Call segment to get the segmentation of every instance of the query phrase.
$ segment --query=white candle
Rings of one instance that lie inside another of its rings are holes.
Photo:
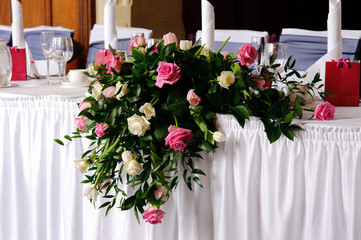
[[[21,3],[17,0],[11,0],[12,12],[12,44],[13,46],[17,46],[19,48],[25,48],[25,44],[23,24],[23,14],[22,7]]]
[[[116,0],[107,0],[104,5],[104,42],[105,46],[104,47],[109,50],[109,46],[110,44],[113,49],[117,49],[117,39],[116,18]]]

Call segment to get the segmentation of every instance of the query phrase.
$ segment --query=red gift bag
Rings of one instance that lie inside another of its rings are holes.
[[[27,76],[26,65],[26,49],[24,48],[11,47],[10,49],[12,60],[12,76],[11,81],[18,80],[26,80]]]
[[[351,62],[350,59],[345,59],[341,58],[338,62],[333,61],[331,62],[326,62],[325,83],[325,93],[329,92],[333,95],[325,97],[327,101],[336,106],[359,106],[360,92],[360,62]]]

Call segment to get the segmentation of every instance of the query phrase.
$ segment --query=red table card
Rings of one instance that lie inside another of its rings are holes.
[[[26,65],[26,49],[24,48],[11,47],[10,49],[12,60],[12,76],[11,81],[18,80],[26,80],[27,76]]]

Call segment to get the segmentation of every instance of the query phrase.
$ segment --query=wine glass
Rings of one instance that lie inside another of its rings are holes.
[[[251,38],[251,43],[253,47],[257,50],[258,54],[257,58],[254,63],[254,65],[257,71],[259,72],[264,49],[265,41],[264,37],[259,36],[255,36]]]
[[[285,65],[288,59],[286,45],[283,43],[267,43],[265,44],[264,55],[262,61],[263,65],[269,65],[271,64],[270,60],[273,55],[273,64],[280,64],[280,66],[275,69],[276,72],[281,73],[283,72],[284,68]]]
[[[59,69],[59,83],[60,83],[62,78],[61,75],[62,75],[65,61],[66,58],[67,60],[67,51],[68,45],[67,38],[65,37],[54,37],[52,43],[52,58],[58,63]]]
[[[41,32],[41,46],[43,54],[46,59],[47,63],[47,80],[46,85],[49,85],[50,83],[49,65],[50,59],[52,55],[52,42],[54,35],[54,33],[52,32]]]
[[[65,57],[64,59],[63,76],[63,81],[65,81],[66,71],[66,63],[72,58],[74,50],[73,46],[73,42],[71,37],[66,37],[66,44],[67,44]]]

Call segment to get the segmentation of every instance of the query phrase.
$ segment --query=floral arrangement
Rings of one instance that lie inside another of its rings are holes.
[[[88,75],[94,79],[88,90],[89,95],[79,105],[79,114],[77,118],[77,131],[63,137],[71,142],[75,138],[88,138],[91,142],[90,146],[80,159],[75,160],[76,166],[85,176],[83,183],[92,185],[83,192],[95,205],[100,194],[105,200],[98,208],[106,208],[106,215],[112,207],[117,206],[123,210],[134,209],[135,215],[139,222],[139,212],[145,221],[154,224],[161,223],[165,213],[161,208],[182,178],[191,191],[194,183],[202,187],[200,176],[205,174],[202,170],[195,167],[194,162],[200,155],[200,151],[215,152],[218,143],[226,140],[225,134],[217,130],[216,124],[217,114],[232,114],[242,127],[250,115],[258,117],[263,123],[266,134],[271,144],[283,135],[293,141],[294,132],[303,128],[291,123],[295,117],[302,117],[302,112],[305,101],[302,96],[309,93],[312,97],[317,90],[322,98],[317,74],[312,82],[307,84],[308,92],[302,92],[298,87],[299,81],[288,80],[294,75],[299,79],[304,78],[293,67],[295,63],[290,57],[285,66],[285,75],[281,76],[276,70],[280,65],[274,64],[271,57],[271,66],[263,66],[257,73],[252,65],[257,56],[257,51],[249,43],[240,48],[236,57],[232,54],[223,54],[219,51],[215,53],[203,46],[198,46],[189,41],[178,42],[174,33],[169,33],[156,45],[146,48],[144,39],[133,40],[129,52],[134,58],[126,61],[123,54],[113,49],[103,51],[108,60],[99,64],[92,64],[93,70]],[[284,83],[293,92],[301,93],[291,103],[290,96],[272,85],[278,81]],[[121,189],[124,184],[130,185],[134,191],[130,194]],[[56,139],[59,144],[64,144],[62,140]],[[322,108],[316,116],[322,115]],[[180,163],[183,169],[180,173]]]

